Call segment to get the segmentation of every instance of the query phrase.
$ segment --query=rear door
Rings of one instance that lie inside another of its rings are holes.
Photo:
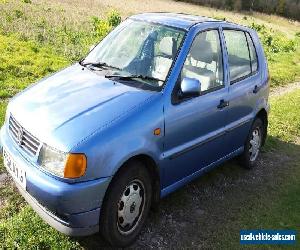
[[[227,129],[228,149],[232,151],[239,149],[244,145],[247,136],[253,119],[261,85],[261,77],[259,73],[259,68],[256,50],[251,37],[247,31],[240,30],[238,29],[224,28],[223,32],[227,53],[227,64],[230,84],[229,89],[228,102],[229,100],[228,113],[228,125]]]

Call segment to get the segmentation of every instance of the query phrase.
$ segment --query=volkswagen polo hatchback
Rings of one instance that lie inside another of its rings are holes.
[[[100,231],[103,237],[113,246],[126,246],[133,242],[141,230],[151,206],[156,207],[160,198],[164,197],[210,169],[237,155],[245,168],[252,168],[255,164],[267,134],[269,79],[266,60],[256,32],[246,27],[208,18],[181,14],[159,13],[146,13],[130,17],[112,31],[79,62],[39,81],[16,96],[9,102],[5,123],[1,130],[1,142],[5,166],[13,178],[20,192],[36,212],[48,223],[59,231],[72,236],[84,236]]]

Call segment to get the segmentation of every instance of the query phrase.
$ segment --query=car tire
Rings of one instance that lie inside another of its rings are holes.
[[[122,168],[114,177],[109,187],[101,208],[100,221],[100,232],[104,238],[111,246],[118,247],[124,247],[128,246],[135,241],[141,230],[144,224],[150,209],[152,197],[151,177],[148,171],[141,161],[131,161],[122,167]]]
[[[265,132],[265,127],[261,119],[260,118],[256,118],[253,123],[252,125],[244,147],[244,151],[240,157],[240,162],[243,167],[247,169],[251,169],[252,168],[256,165],[258,156],[259,156],[260,150],[264,140],[266,131]]]

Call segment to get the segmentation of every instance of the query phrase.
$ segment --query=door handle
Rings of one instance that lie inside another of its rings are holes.
[[[223,98],[221,101],[220,99],[220,103],[217,107],[218,109],[222,109],[229,106],[229,101],[225,101]]]
[[[260,89],[256,84],[253,90],[254,95],[255,94],[259,92]]]

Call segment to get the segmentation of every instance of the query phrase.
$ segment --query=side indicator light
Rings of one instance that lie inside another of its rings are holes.
[[[64,172],[64,177],[67,178],[78,178],[84,175],[86,170],[87,162],[86,156],[83,154],[69,154],[65,167]]]
[[[157,136],[161,134],[161,129],[160,128],[156,128],[153,133],[155,133],[153,134]]]

